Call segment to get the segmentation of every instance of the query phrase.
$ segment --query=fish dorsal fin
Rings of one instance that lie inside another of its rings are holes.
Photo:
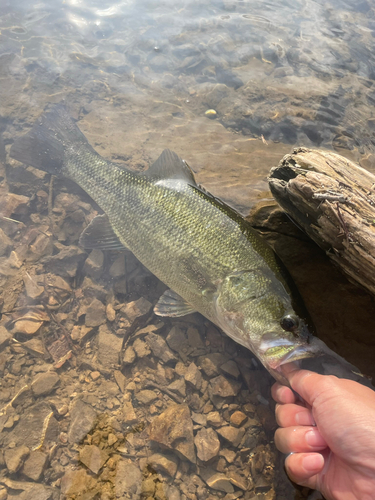
[[[160,298],[158,302],[154,308],[154,313],[159,316],[178,317],[184,316],[191,313],[195,312],[195,309],[178,294],[171,290],[167,290]]]
[[[104,214],[95,217],[89,224],[82,233],[79,240],[79,244],[86,249],[118,250],[123,250],[125,247],[114,232],[107,216]]]
[[[188,183],[195,186],[196,182],[192,171],[188,164],[175,153],[169,149],[165,149],[159,157],[149,168],[144,174],[145,176],[159,180],[164,179],[175,179],[184,180]]]

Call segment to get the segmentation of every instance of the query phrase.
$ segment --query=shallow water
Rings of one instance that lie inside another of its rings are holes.
[[[266,180],[269,169],[296,145],[332,149],[374,170],[374,51],[375,9],[370,2],[262,1],[157,1],[89,2],[75,0],[60,2],[1,1],[0,22],[0,227],[2,231],[0,249],[1,322],[0,327],[0,439],[4,453],[0,457],[0,499],[88,498],[253,499],[307,498],[307,492],[296,491],[286,478],[272,440],[275,427],[269,390],[272,380],[250,355],[199,316],[160,321],[150,311],[165,288],[131,256],[112,252],[87,254],[78,247],[79,234],[95,214],[98,207],[76,186],[15,162],[7,154],[14,138],[28,130],[47,104],[63,101],[94,148],[105,157],[136,169],[146,170],[166,147],[175,151],[187,161],[204,187],[245,214],[258,201],[270,197]],[[154,422],[182,419],[175,443],[169,434],[159,439],[153,433]],[[208,449],[218,449],[209,461],[202,450],[202,441]],[[181,414],[164,413],[175,402]],[[211,120],[205,113],[210,109],[217,112]],[[177,449],[181,440],[188,449]]]

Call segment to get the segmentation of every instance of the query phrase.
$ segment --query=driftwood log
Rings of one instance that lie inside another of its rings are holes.
[[[303,230],[325,251],[330,258],[346,275],[351,280],[375,294],[375,176],[344,157],[330,152],[300,148],[296,148],[293,153],[285,156],[278,165],[271,170],[269,181],[271,191],[278,203]]]

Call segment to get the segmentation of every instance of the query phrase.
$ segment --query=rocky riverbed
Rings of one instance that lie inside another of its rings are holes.
[[[129,253],[94,250],[87,254],[78,245],[79,233],[97,213],[96,208],[80,189],[67,182],[53,181],[49,176],[34,169],[8,163],[2,172],[0,236],[1,319],[0,324],[0,499],[44,500],[53,499],[147,499],[190,500],[277,499],[306,498],[307,492],[295,490],[283,472],[283,457],[274,449],[273,434],[276,426],[270,392],[271,378],[250,352],[236,344],[198,314],[174,320],[157,318],[151,309],[166,288]],[[15,169],[18,174],[16,183],[12,179]]]

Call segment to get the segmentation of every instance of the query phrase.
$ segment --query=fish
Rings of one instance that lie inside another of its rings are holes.
[[[346,375],[357,374],[356,368],[332,351],[319,339],[311,333],[306,317],[301,313],[286,271],[281,262],[271,248],[239,213],[197,184],[192,170],[187,163],[169,149],[164,150],[156,161],[145,172],[137,172],[103,158],[92,147],[62,104],[55,104],[46,109],[26,135],[16,138],[10,149],[10,157],[58,177],[66,177],[78,184],[90,196],[103,212],[94,218],[81,235],[80,243],[85,249],[98,248],[105,250],[128,249],[147,268],[168,287],[153,309],[157,316],[180,317],[197,311],[220,328],[237,343],[249,349],[278,382],[288,384],[282,370],[283,365],[325,355],[343,367]]]

